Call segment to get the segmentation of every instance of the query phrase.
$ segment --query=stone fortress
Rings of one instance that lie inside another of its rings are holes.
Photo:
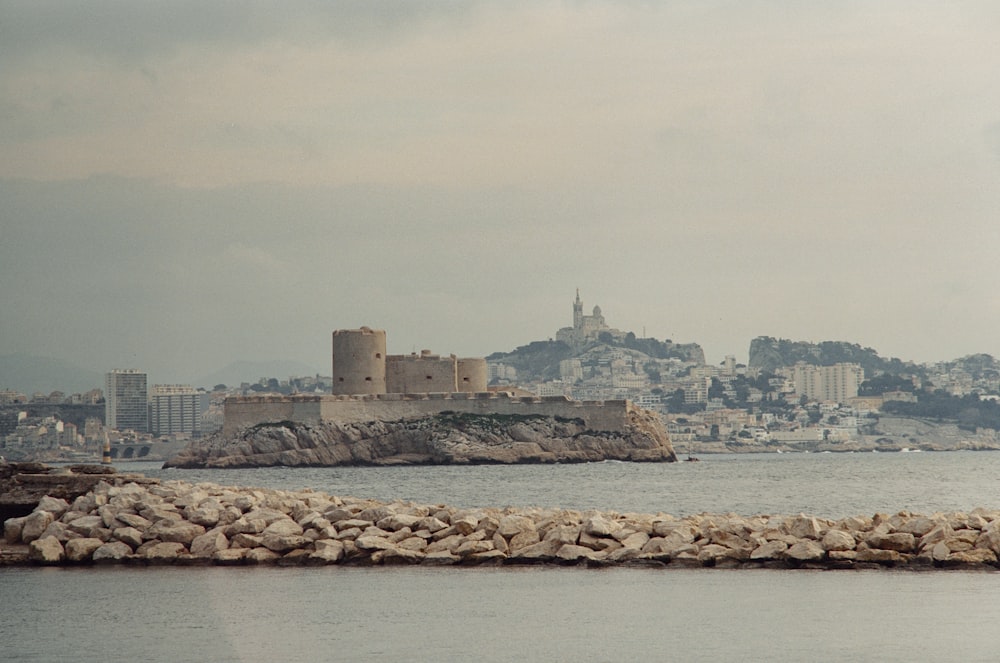
[[[444,358],[427,350],[407,355],[386,355],[386,332],[363,327],[356,330],[338,330],[333,332],[333,350],[332,359],[333,393],[340,395],[377,395],[389,393],[409,394],[424,393],[471,393],[487,391],[487,366],[485,358],[456,358],[455,354]]]
[[[426,350],[408,355],[386,355],[386,331],[363,328],[334,330],[332,337],[333,393],[328,395],[256,396],[233,397],[225,400],[223,435],[234,435],[244,429],[264,423],[285,421],[307,424],[326,422],[351,424],[432,416],[447,412],[484,415],[541,415],[582,421],[590,430],[621,432],[628,428],[631,414],[636,408],[627,400],[575,401],[563,396],[516,396],[508,392],[487,390],[487,367],[485,358],[458,358],[454,355],[440,356]]]

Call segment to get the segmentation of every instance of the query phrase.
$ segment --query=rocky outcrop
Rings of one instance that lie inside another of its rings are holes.
[[[92,490],[97,483],[114,475],[118,480],[135,481],[146,481],[144,476],[136,474],[118,474],[114,467],[97,465],[73,465],[66,467],[51,467],[42,463],[30,462],[0,462],[0,519],[23,515],[33,510],[45,496],[62,500],[72,500]]]
[[[218,468],[237,467],[426,464],[544,463],[613,460],[671,462],[677,459],[663,425],[654,413],[638,409],[630,412],[628,424],[623,431],[598,431],[587,429],[581,420],[539,415],[479,415],[447,412],[432,416],[394,421],[371,421],[360,423],[327,422],[316,424],[289,422],[257,424],[231,436],[220,434],[193,442],[164,467],[193,468],[197,467]]]
[[[10,519],[4,524],[5,545],[23,549],[21,557],[0,556],[4,563],[46,564],[125,563],[141,564],[420,565],[546,564],[596,566],[623,564],[665,567],[798,568],[996,569],[1000,552],[1000,509],[925,515],[904,512],[830,520],[806,515],[771,515],[699,514],[681,518],[662,513],[642,514],[539,508],[463,508],[398,501],[385,502],[313,492],[231,488],[210,484],[171,481],[150,485],[101,483],[71,504],[47,498],[28,516]]]

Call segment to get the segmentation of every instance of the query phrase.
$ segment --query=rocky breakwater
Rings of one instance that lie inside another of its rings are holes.
[[[905,512],[830,520],[803,515],[742,517],[731,514],[700,514],[681,518],[665,514],[639,514],[540,508],[461,508],[405,502],[386,502],[328,495],[319,492],[229,488],[215,485],[169,481],[153,485],[99,483],[94,490],[71,501],[45,496],[31,514],[4,522],[5,542],[27,548],[20,561],[44,564],[121,563],[155,564],[420,565],[548,564],[594,566],[623,564],[660,567],[773,568],[996,568],[1000,544],[1000,511],[922,515]]]
[[[35,462],[0,462],[0,520],[30,513],[45,495],[71,500],[90,491],[101,481],[119,481],[141,482],[150,480],[139,474],[119,474],[115,468],[110,466],[80,464],[58,467]]]
[[[639,409],[629,412],[628,423],[623,431],[598,431],[587,429],[582,420],[540,415],[463,414],[447,412],[431,416],[393,421],[370,421],[362,423],[328,422],[309,424],[288,421],[257,424],[230,436],[221,433],[193,442],[179,454],[165,463],[165,467],[206,468],[290,466],[588,462],[607,460],[671,462],[677,459],[663,424],[654,413]]]

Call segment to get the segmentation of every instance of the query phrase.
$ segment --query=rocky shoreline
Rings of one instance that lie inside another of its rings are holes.
[[[289,421],[269,422],[247,427],[231,435],[220,432],[205,439],[193,441],[176,456],[165,463],[164,467],[191,468],[215,468],[293,466],[556,463],[613,460],[641,462],[672,462],[678,460],[665,429],[656,414],[642,410],[632,410],[624,430],[596,431],[588,428],[582,420],[540,415],[475,414],[448,412],[427,416],[388,421],[306,423]]]
[[[106,564],[253,565],[454,565],[549,564],[594,567],[637,565],[670,568],[772,568],[843,569],[886,568],[923,570],[947,568],[995,570],[1000,549],[1000,510],[977,509],[969,513],[879,514],[831,520],[812,516],[709,514],[686,516],[565,510],[552,508],[465,508],[332,496],[319,492],[226,487],[213,484],[147,479],[141,483],[110,475],[73,501],[45,495],[29,515],[6,520],[0,563],[54,565]]]

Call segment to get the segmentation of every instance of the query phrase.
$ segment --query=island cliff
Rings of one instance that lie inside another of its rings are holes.
[[[587,426],[583,419],[533,413],[526,414],[474,413],[448,411],[390,421],[379,419],[364,421],[268,421],[245,427],[235,432],[223,432],[192,443],[163,466],[185,468],[224,468],[274,466],[396,465],[403,464],[489,464],[580,462],[610,460],[657,462],[674,462],[677,458],[661,421],[654,413],[630,407],[624,425],[612,430],[596,430]]]

